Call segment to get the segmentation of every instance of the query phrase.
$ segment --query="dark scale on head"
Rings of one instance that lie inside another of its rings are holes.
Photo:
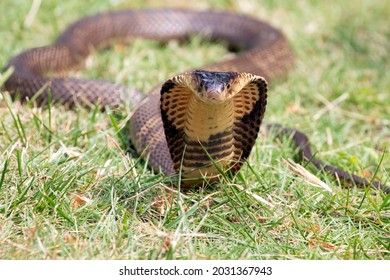
[[[195,70],[194,73],[195,77],[198,82],[198,91],[202,91],[202,89],[206,91],[217,89],[219,89],[226,86],[229,87],[230,82],[233,78],[237,76],[237,72],[212,72],[199,70]]]

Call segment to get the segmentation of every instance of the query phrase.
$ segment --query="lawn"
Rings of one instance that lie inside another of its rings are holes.
[[[349,187],[309,165],[304,167],[329,187],[331,191],[312,184],[289,169],[286,162],[295,156],[294,148],[288,140],[282,141],[261,135],[246,165],[237,177],[213,186],[181,192],[171,188],[162,174],[154,174],[137,158],[127,153],[126,124],[127,110],[119,116],[111,112],[79,108],[70,111],[57,104],[43,108],[11,100],[7,92],[1,92],[0,104],[0,259],[390,259],[390,196],[378,191]],[[270,84],[266,122],[297,128],[309,135],[317,158],[369,179],[373,176],[390,186],[390,70],[390,1],[370,0],[334,1],[309,1],[203,0],[191,5],[182,0],[148,1],[41,1],[3,0],[4,12],[0,20],[0,66],[4,67],[10,58],[23,50],[52,42],[66,26],[82,16],[106,10],[163,6],[192,6],[199,9],[225,9],[251,15],[268,21],[284,31],[296,52],[296,68],[284,79]],[[151,41],[137,41],[128,46],[118,45],[93,56],[85,69],[71,75],[110,80],[147,92],[169,77],[185,70],[219,60],[229,55],[222,44],[216,44],[194,37],[185,43],[169,42],[164,45]],[[3,72],[0,82],[6,77]]]

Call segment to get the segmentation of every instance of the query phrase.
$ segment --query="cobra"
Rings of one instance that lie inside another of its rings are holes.
[[[267,96],[267,80],[272,80],[287,73],[294,66],[294,58],[292,48],[282,33],[265,22],[246,16],[227,12],[209,11],[196,11],[180,9],[153,9],[151,10],[133,10],[103,13],[83,18],[67,28],[53,44],[28,50],[12,58],[4,69],[13,68],[13,73],[5,84],[5,89],[14,96],[18,95],[23,99],[32,98],[38,91],[42,91],[36,100],[41,104],[47,103],[49,92],[53,101],[72,107],[76,104],[93,104],[103,106],[120,107],[125,98],[134,98],[126,95],[128,91],[125,87],[103,81],[53,76],[53,74],[66,71],[80,65],[91,54],[92,50],[107,46],[114,40],[121,39],[125,41],[141,38],[154,39],[162,41],[173,39],[185,39],[194,34],[205,34],[212,39],[225,40],[231,49],[239,49],[238,54],[233,58],[202,67],[202,71],[189,71],[171,78],[151,92],[136,108],[129,122],[129,136],[138,153],[146,158],[150,167],[158,172],[163,171],[166,175],[181,174],[182,186],[188,187],[218,180],[221,172],[237,172],[248,157],[256,139],[265,112]],[[389,188],[376,181],[372,182],[334,167],[324,164],[313,157],[307,136],[294,129],[280,128],[280,132],[291,135],[301,158],[312,162],[316,167],[329,172],[340,179],[361,186],[373,186],[389,193]]]

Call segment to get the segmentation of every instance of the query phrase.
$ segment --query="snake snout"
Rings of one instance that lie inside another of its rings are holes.
[[[224,101],[226,99],[225,92],[225,87],[223,84],[219,84],[213,83],[215,84],[210,85],[206,88],[205,89],[203,94],[202,95],[203,98],[212,102]]]

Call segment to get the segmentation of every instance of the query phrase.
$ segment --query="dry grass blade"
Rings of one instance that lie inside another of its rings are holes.
[[[304,179],[305,182],[313,186],[319,187],[333,194],[334,193],[332,189],[325,183],[322,181],[317,177],[311,173],[301,165],[297,163],[290,159],[286,160],[282,158],[282,164],[283,164],[296,174]]]
[[[252,190],[245,189],[241,186],[236,184],[232,184],[232,185],[241,191],[246,191],[244,192],[251,196],[256,200],[261,203],[266,205],[271,208],[275,207],[274,206],[273,204],[267,201],[263,198],[256,194],[251,191]]]

